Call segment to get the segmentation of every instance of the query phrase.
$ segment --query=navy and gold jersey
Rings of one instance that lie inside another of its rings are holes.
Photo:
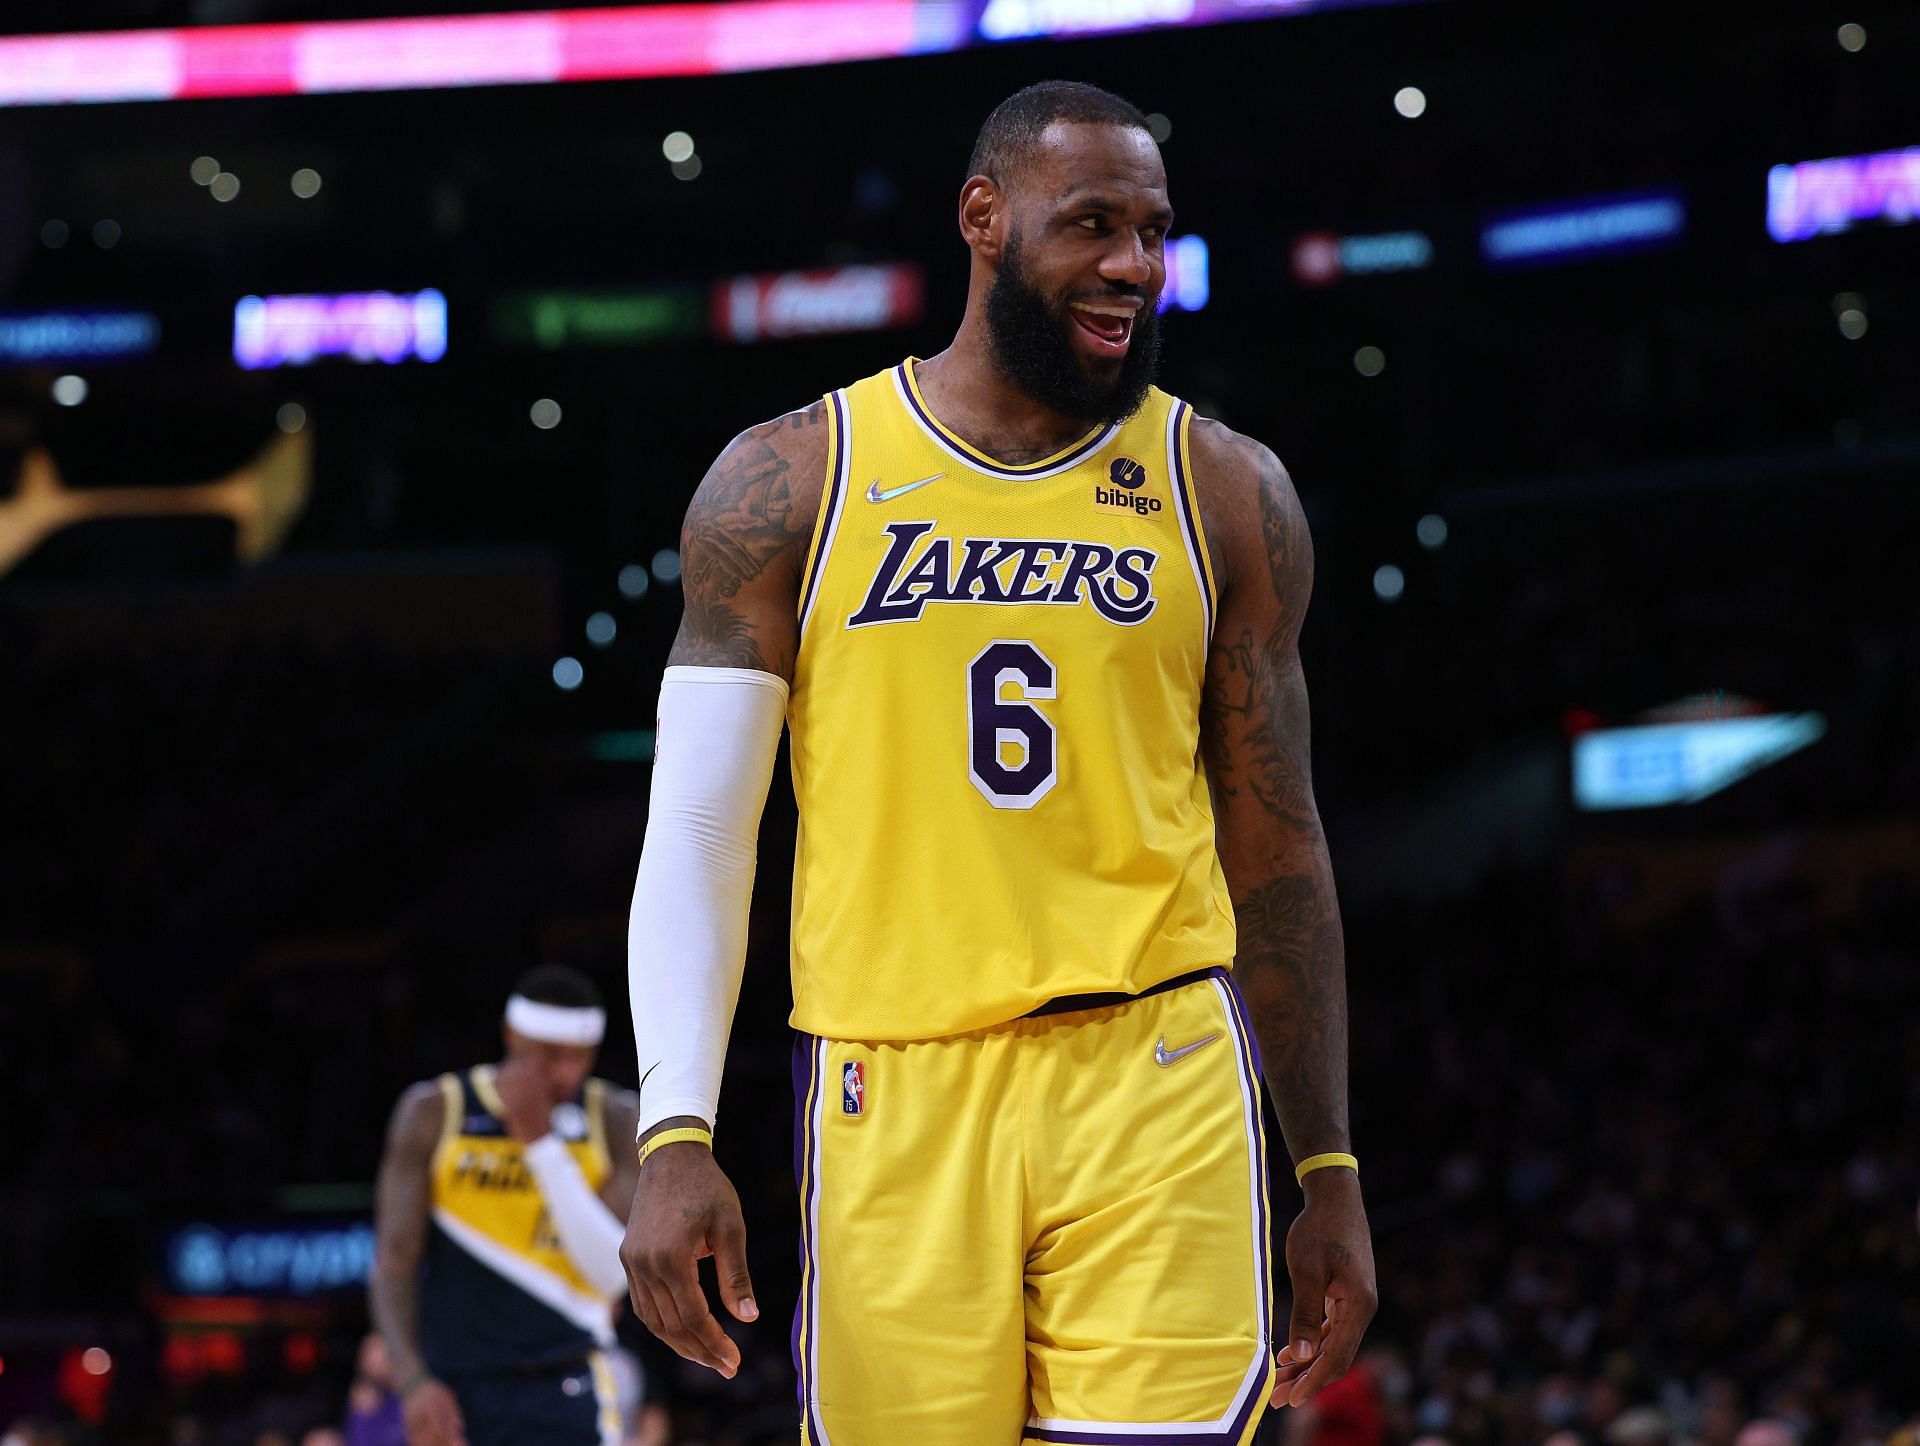
[[[792,919],[793,1025],[806,1033],[844,1039],[930,1039],[999,1024],[1061,994],[1141,991],[1174,976],[1233,960],[1236,932],[1199,751],[1199,715],[1215,591],[1191,475],[1189,406],[1155,388],[1127,421],[1098,427],[1052,457],[1018,467],[995,462],[941,424],[920,392],[911,359],[828,396],[830,469],[799,598],[801,637],[788,711],[799,818]]]
[[[578,1272],[553,1229],[537,1184],[523,1157],[523,1144],[508,1131],[490,1065],[438,1078],[444,1101],[443,1131],[430,1163],[432,1228],[420,1305],[423,1354],[431,1370],[446,1376],[573,1362],[613,1340],[610,1303]],[[555,1109],[553,1124],[596,1194],[604,1185],[612,1169],[605,1135],[604,1082],[590,1078],[578,1098]]]

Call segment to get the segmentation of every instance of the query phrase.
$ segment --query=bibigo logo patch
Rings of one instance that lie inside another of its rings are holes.
[[[1147,483],[1148,475],[1145,466],[1137,460],[1123,455],[1115,458],[1108,469],[1112,487],[1095,486],[1093,500],[1098,505],[1125,508],[1143,516],[1163,510],[1159,498],[1143,495],[1138,491]]]

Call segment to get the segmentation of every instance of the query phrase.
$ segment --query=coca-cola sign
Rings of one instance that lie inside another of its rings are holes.
[[[714,333],[721,339],[742,343],[787,337],[878,330],[918,321],[924,309],[924,274],[915,263],[888,263],[735,277],[714,284],[712,315]]]

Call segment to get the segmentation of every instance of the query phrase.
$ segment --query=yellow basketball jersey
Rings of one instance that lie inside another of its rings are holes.
[[[1215,592],[1191,481],[1188,406],[1156,388],[1127,422],[1100,427],[1053,457],[1017,468],[995,462],[944,427],[925,404],[909,361],[829,395],[830,468],[800,593],[800,646],[789,702],[793,780],[800,813],[791,925],[795,1028],[840,1039],[931,1039],[1005,1022],[1060,994],[1140,990],[1190,970],[1232,961],[1236,934],[1199,753],[1199,711]]]
[[[432,1236],[422,1303],[422,1336],[436,1369],[468,1369],[570,1358],[613,1341],[609,1303],[579,1271],[554,1230],[538,1186],[524,1159],[522,1143],[508,1132],[492,1066],[479,1066],[465,1073],[440,1076],[445,1112],[441,1137],[430,1163]],[[604,1083],[589,1078],[579,1099],[555,1107],[551,1121],[593,1191],[600,1192],[613,1170],[605,1133]]]

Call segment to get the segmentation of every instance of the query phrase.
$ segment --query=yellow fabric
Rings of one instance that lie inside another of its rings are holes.
[[[618,1393],[618,1387],[611,1364],[603,1351],[596,1350],[589,1353],[588,1362],[598,1410],[597,1421],[601,1446],[620,1446],[624,1436]]]
[[[842,1039],[929,1039],[1004,1022],[1059,994],[1136,992],[1173,976],[1232,960],[1236,938],[1197,741],[1212,592],[1187,455],[1188,408],[1156,388],[1133,418],[1026,468],[999,468],[925,416],[909,363],[829,395],[831,472],[801,589],[801,641],[788,709],[799,820],[791,923],[795,1028]]]
[[[682,1127],[664,1131],[648,1139],[639,1151],[638,1160],[642,1166],[656,1149],[667,1144],[682,1142],[693,1142],[702,1144],[711,1149],[713,1142],[713,1134],[704,1128]]]
[[[803,1038],[802,1190],[804,1259],[800,1327],[805,1440],[820,1446],[1007,1446],[1121,1425],[1146,1446],[1172,1436],[1244,1446],[1256,1430],[1273,1382],[1265,1171],[1251,1049],[1227,977],[1222,974],[1122,1006],[1047,1016],[932,1041],[856,1043]],[[860,1064],[859,1114],[846,1112],[845,1066]],[[1156,1064],[1156,1045],[1164,1039],[1172,1064]]]
[[[447,1105],[442,1137],[431,1160],[431,1207],[444,1211],[525,1262],[560,1278],[581,1295],[597,1298],[600,1292],[576,1269],[550,1222],[538,1185],[524,1161],[522,1142],[504,1130],[504,1116],[490,1066],[479,1066],[471,1072],[475,1092],[493,1122],[486,1131],[468,1132],[458,1075],[444,1075],[440,1082]],[[563,1141],[590,1187],[598,1194],[612,1172],[604,1135],[603,1081],[589,1079],[581,1102],[586,1118],[583,1137]]]
[[[1295,1171],[1297,1181],[1303,1181],[1306,1174],[1318,1169],[1333,1167],[1344,1167],[1352,1169],[1357,1173],[1358,1163],[1357,1158],[1351,1154],[1336,1152],[1329,1152],[1308,1157],[1297,1165]]]

